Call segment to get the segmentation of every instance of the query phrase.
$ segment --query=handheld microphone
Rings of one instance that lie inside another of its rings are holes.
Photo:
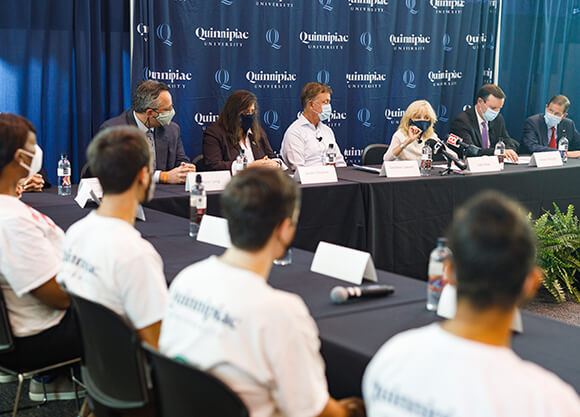
[[[376,285],[371,285],[355,287],[347,287],[337,286],[332,289],[330,295],[331,301],[335,304],[343,304],[350,300],[357,300],[365,298],[372,298],[390,295],[396,290],[393,286],[388,285],[374,284]]]
[[[449,134],[446,143],[450,145],[463,152],[466,157],[476,157],[481,155],[481,148],[471,144],[465,143],[463,139],[453,134]]]

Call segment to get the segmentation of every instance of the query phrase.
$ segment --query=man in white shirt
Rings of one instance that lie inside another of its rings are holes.
[[[31,123],[22,117],[4,112],[0,117],[0,287],[5,300],[9,320],[14,338],[14,351],[0,354],[0,364],[12,370],[38,369],[80,357],[81,348],[80,338],[73,312],[69,309],[70,301],[68,295],[58,285],[55,278],[62,261],[61,247],[64,233],[51,219],[20,201],[17,196],[17,183],[23,178],[29,178],[39,170],[42,164],[42,150],[37,144],[35,130]],[[52,380],[45,387],[48,400],[75,399],[71,381],[65,375]],[[44,398],[42,384],[32,379],[30,387],[31,399],[38,401]],[[10,382],[9,376],[3,373],[0,377],[1,382]]]
[[[103,198],[98,209],[71,226],[67,232],[63,246],[63,264],[57,278],[70,292],[103,305],[128,319],[135,327],[141,338],[152,346],[157,346],[163,313],[166,305],[167,289],[161,257],[149,242],[143,239],[134,226],[137,207],[152,195],[153,186],[150,148],[143,133],[134,127],[124,126],[102,130],[92,141],[87,150],[87,159],[92,171],[100,181],[103,191]]]
[[[571,417],[580,415],[580,400],[574,389],[550,372],[532,363],[522,360],[510,349],[511,325],[517,305],[523,300],[533,296],[541,282],[542,272],[535,264],[535,236],[524,213],[524,209],[515,202],[493,192],[487,192],[473,199],[457,212],[451,228],[449,242],[454,258],[448,265],[449,279],[457,288],[457,309],[455,317],[451,320],[404,332],[394,337],[381,348],[369,364],[363,379],[363,393],[369,417],[440,416],[500,417],[523,416]]]
[[[222,212],[227,219],[232,245],[221,257],[212,257],[184,269],[175,279],[170,287],[168,305],[163,321],[159,350],[171,357],[178,357],[219,377],[241,397],[253,417],[287,416],[292,417],[337,416],[358,416],[364,409],[361,399],[348,399],[337,401],[329,397],[317,328],[302,299],[296,295],[271,288],[267,281],[274,259],[282,257],[293,238],[299,213],[300,196],[298,187],[286,174],[275,168],[251,167],[236,175],[227,186],[221,197]]]
[[[332,129],[322,122],[329,119],[333,111],[330,103],[332,91],[330,87],[322,83],[312,82],[305,85],[301,94],[301,100],[303,108],[302,114],[286,130],[281,146],[281,156],[288,167],[293,170],[302,166],[323,166],[329,144],[332,144],[336,154],[335,166],[343,168],[346,164],[338,146]]]

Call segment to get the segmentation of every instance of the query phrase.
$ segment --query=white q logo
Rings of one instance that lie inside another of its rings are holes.
[[[415,77],[415,73],[411,70],[406,70],[403,74],[403,82],[406,87],[411,88],[415,88],[416,86],[414,83]]]
[[[170,39],[171,37],[171,29],[169,25],[167,24],[160,24],[157,28],[156,33],[158,38],[166,45],[171,47],[173,43]]]
[[[276,29],[272,28],[266,31],[266,41],[270,44],[272,48],[279,50],[282,47],[278,44],[279,38],[279,33]]]

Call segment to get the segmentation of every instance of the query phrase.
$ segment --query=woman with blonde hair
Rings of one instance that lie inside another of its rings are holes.
[[[394,133],[388,150],[384,155],[383,159],[386,161],[401,160],[420,160],[422,149],[424,145],[424,141],[430,138],[439,138],[432,127],[438,121],[435,112],[429,102],[425,100],[418,100],[411,103],[406,110],[401,120],[398,130]]]

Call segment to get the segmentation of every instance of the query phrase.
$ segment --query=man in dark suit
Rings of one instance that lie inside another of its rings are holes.
[[[570,103],[569,99],[563,95],[554,95],[546,106],[544,114],[538,114],[530,116],[525,121],[521,140],[523,145],[530,153],[557,150],[558,146],[558,141],[565,136],[569,142],[569,148],[568,157],[576,158],[580,158],[580,134],[576,128],[574,122],[570,119],[566,118]]]
[[[517,153],[518,143],[511,139],[507,131],[503,117],[499,113],[504,104],[506,96],[502,89],[492,84],[488,84],[481,87],[478,92],[475,106],[458,114],[452,122],[450,132],[462,138],[464,142],[482,148],[482,155],[493,155],[495,146],[500,139],[504,141],[506,148],[505,154],[508,159],[512,161],[517,161],[518,157]]]
[[[195,172],[195,167],[185,153],[180,135],[180,128],[178,124],[171,121],[175,113],[169,88],[163,83],[151,80],[140,82],[133,95],[132,108],[115,117],[104,122],[99,130],[112,126],[129,125],[136,126],[146,134],[153,151],[154,168],[155,172],[154,178],[157,183],[170,183],[174,184],[185,183],[187,172]]]

